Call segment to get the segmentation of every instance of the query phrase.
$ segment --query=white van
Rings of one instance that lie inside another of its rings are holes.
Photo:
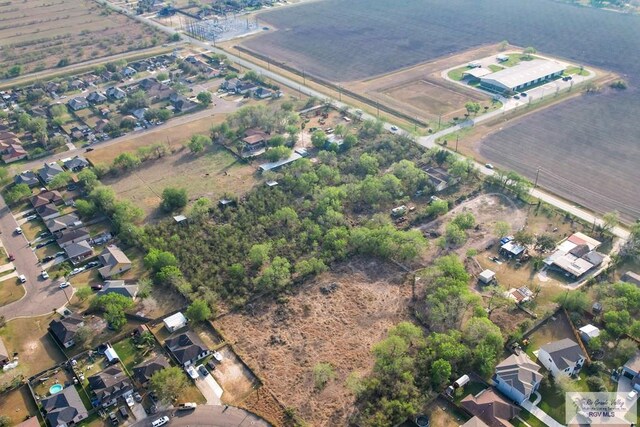
[[[152,422],[152,427],[159,427],[164,425],[168,423],[169,422],[169,418],[168,416],[164,416],[164,417],[157,419]]]
[[[23,275],[19,275],[18,278],[21,283],[26,283],[27,280],[25,276]]]

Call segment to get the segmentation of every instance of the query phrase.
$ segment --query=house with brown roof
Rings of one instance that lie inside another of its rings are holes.
[[[30,202],[34,208],[48,204],[60,205],[64,203],[64,201],[61,195],[58,191],[44,191],[30,198]]]
[[[460,427],[488,427],[486,423],[484,423],[481,419],[476,416],[474,416],[464,424]]]
[[[28,155],[27,151],[19,144],[10,144],[8,148],[5,150],[5,154],[2,155],[2,160],[6,163],[10,163],[26,158]]]
[[[249,157],[258,155],[264,152],[269,136],[267,133],[258,129],[250,129],[246,131],[242,140],[243,145],[242,154],[243,157]]]
[[[57,208],[52,202],[48,204],[39,206],[35,208],[36,214],[40,216],[43,221],[46,221],[53,218],[60,216],[60,213]]]
[[[188,331],[176,337],[168,339],[165,343],[167,348],[180,365],[185,366],[189,366],[196,363],[199,360],[211,354],[211,352],[197,335],[193,331]]]
[[[131,380],[118,366],[110,366],[101,372],[88,378],[89,386],[92,391],[94,396],[91,403],[97,406],[107,407],[116,403],[119,398],[124,399],[132,394],[134,390]]]
[[[134,380],[138,382],[141,386],[146,386],[154,374],[159,371],[170,366],[168,361],[166,357],[162,355],[158,355],[158,356],[152,359],[143,362],[135,366],[132,373]]]
[[[514,427],[509,421],[519,414],[520,409],[497,394],[493,388],[489,388],[482,391],[475,396],[469,394],[459,403],[473,415],[479,418],[489,427]]]
[[[115,245],[110,245],[101,252],[98,258],[101,263],[102,263],[103,267],[99,268],[98,271],[103,278],[107,279],[131,269],[132,263],[123,251]]]

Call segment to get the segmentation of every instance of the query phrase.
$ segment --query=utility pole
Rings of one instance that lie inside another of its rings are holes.
[[[537,186],[540,170],[540,167],[537,168],[536,176],[534,184],[534,189],[538,187]]]
[[[455,151],[457,154],[458,150],[459,134],[456,134],[456,142]]]
[[[306,73],[304,67],[303,69],[303,85],[307,86],[306,85]]]
[[[376,101],[377,114],[377,118],[379,118],[379,101]]]

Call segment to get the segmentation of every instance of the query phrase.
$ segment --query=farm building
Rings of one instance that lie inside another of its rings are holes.
[[[492,92],[504,93],[524,90],[532,86],[561,76],[566,67],[558,62],[546,60],[537,60],[525,61],[512,67],[489,74],[480,78],[481,87]]]
[[[473,68],[467,71],[463,71],[463,78],[467,77],[473,79],[471,80],[476,80],[481,78],[490,74],[492,74],[492,71],[486,68],[479,67],[477,68]]]

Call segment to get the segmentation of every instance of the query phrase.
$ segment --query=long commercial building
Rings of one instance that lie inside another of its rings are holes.
[[[524,61],[516,65],[485,76],[480,77],[481,87],[491,91],[500,93],[520,91],[532,86],[557,77],[561,76],[565,69],[565,66],[557,62],[548,60],[535,59],[530,61]]]

